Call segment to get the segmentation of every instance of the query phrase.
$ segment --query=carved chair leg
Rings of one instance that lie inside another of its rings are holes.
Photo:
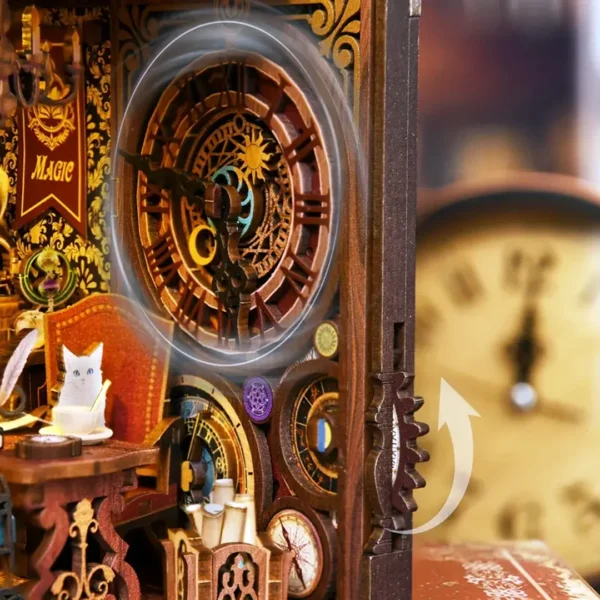
[[[28,592],[27,597],[31,600],[41,600],[51,587],[55,581],[57,574],[52,571],[53,566],[66,544],[69,537],[69,517],[65,508],[57,503],[50,503],[33,518],[45,531],[43,540],[33,554],[31,562],[33,569],[38,577],[32,588]]]
[[[132,567],[124,560],[129,546],[118,534],[113,525],[113,516],[119,515],[124,509],[124,500],[122,494],[116,493],[95,502],[98,524],[98,528],[94,535],[106,553],[103,560],[103,564],[110,568],[118,576],[116,599],[121,600],[136,600],[141,597],[140,584],[137,575]]]

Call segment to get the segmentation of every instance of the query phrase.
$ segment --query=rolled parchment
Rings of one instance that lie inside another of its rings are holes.
[[[188,517],[192,529],[198,533],[198,535],[201,535],[202,529],[203,515],[202,508],[202,504],[192,504],[185,506],[185,511]]]
[[[240,543],[243,536],[247,510],[246,505],[235,502],[228,502],[225,506],[224,513],[223,526],[220,543],[222,544],[229,543]]]
[[[244,530],[241,541],[248,544],[256,545],[256,516],[254,496],[250,494],[237,494],[235,497],[235,502],[245,506],[246,508],[246,514]]]
[[[212,503],[224,506],[229,502],[234,501],[235,492],[233,479],[217,479],[214,483],[211,500]]]
[[[213,504],[207,504],[202,507],[202,516],[201,535],[203,543],[207,548],[213,548],[220,544],[224,513],[223,505]]]

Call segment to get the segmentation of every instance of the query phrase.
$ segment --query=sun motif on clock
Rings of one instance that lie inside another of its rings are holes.
[[[267,162],[271,157],[271,153],[264,152],[270,143],[264,141],[261,131],[252,130],[251,135],[244,135],[244,144],[236,143],[240,150],[238,158],[242,163],[242,171],[244,175],[255,184],[257,179],[265,181],[265,175],[264,170],[268,168]]]
[[[310,334],[306,319],[321,320],[331,301],[336,287],[333,265],[340,200],[334,193],[328,149],[319,122],[317,106],[281,67],[263,57],[246,53],[238,55],[229,50],[199,59],[174,78],[154,104],[137,152],[150,159],[155,169],[189,174],[203,181],[210,181],[235,191],[242,203],[235,235],[236,250],[253,275],[254,286],[249,295],[247,317],[234,319],[224,299],[214,292],[214,278],[220,271],[223,257],[218,248],[216,223],[206,214],[205,207],[193,197],[174,196],[170,190],[160,189],[140,171],[135,180],[137,235],[141,268],[157,303],[173,317],[192,343],[212,357],[237,354],[252,358],[291,339],[300,329]]]

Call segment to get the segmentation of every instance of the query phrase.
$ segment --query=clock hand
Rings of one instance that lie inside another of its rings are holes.
[[[539,347],[535,340],[536,310],[528,306],[524,312],[521,331],[513,346],[513,356],[515,360],[516,374],[517,382],[521,382],[526,383],[530,381],[532,369],[539,354]]]
[[[217,298],[226,309],[231,320],[235,322],[238,339],[241,345],[247,343],[249,338],[248,317],[251,304],[251,293],[255,289],[257,278],[256,269],[246,260],[242,258],[239,248],[241,229],[238,218],[241,213],[241,198],[235,187],[230,185],[218,186],[211,184],[207,189],[206,204],[205,208],[207,216],[212,219],[216,230],[217,252],[221,255],[221,260],[213,276],[212,287],[214,293]],[[225,338],[224,324],[222,324],[220,334]]]
[[[523,410],[531,410],[537,402],[537,394],[531,383],[531,376],[534,366],[538,363],[542,348],[536,338],[537,310],[529,304],[524,310],[520,332],[514,342],[508,346],[508,353],[514,361],[516,383],[511,389],[510,394],[513,404]]]
[[[582,423],[585,419],[585,414],[583,410],[566,405],[562,402],[541,398],[532,412],[551,418],[556,418],[562,421],[568,421],[574,423]],[[443,377],[450,378],[456,377],[468,381],[473,385],[478,385],[484,390],[488,390],[493,394],[502,393],[504,397],[506,393],[505,385],[496,381],[487,380],[482,376],[478,376],[471,373],[464,372],[436,363],[435,368],[440,372]],[[488,399],[488,394],[484,393],[479,395],[479,398]]]
[[[286,541],[289,551],[293,552],[293,556],[292,561],[301,583],[306,590],[307,587],[303,577],[302,571],[297,558],[296,553],[293,548],[289,534],[283,523],[282,519],[280,517],[280,523],[284,539]]]
[[[216,230],[217,250],[221,257],[221,263],[217,267],[212,283],[213,292],[228,314],[228,323],[235,322],[237,337],[242,346],[249,340],[248,317],[251,305],[250,294],[254,291],[257,274],[255,268],[247,261],[243,259],[239,250],[240,228],[238,221],[241,211],[241,198],[235,187],[230,185],[221,186],[212,182],[207,182],[180,170],[163,167],[153,168],[150,157],[142,155],[135,155],[120,149],[121,154],[127,162],[146,175],[148,182],[164,190],[170,190],[174,196],[185,197],[199,206],[213,222]],[[221,322],[219,334],[225,340],[230,332],[225,323]]]
[[[123,150],[119,150],[120,155],[135,168],[146,176],[148,182],[164,190],[169,190],[177,197],[186,196],[190,201],[194,201],[200,204],[201,209],[204,205],[204,196],[208,183],[199,178],[180,170],[164,167],[153,167],[149,156],[133,154],[127,152]]]

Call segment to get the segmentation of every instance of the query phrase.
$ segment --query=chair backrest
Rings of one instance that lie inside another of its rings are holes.
[[[62,384],[62,347],[65,343],[68,349],[77,355],[83,355],[95,344],[102,342],[104,346],[102,362],[103,378],[111,381],[106,404],[106,424],[114,431],[114,439],[136,443],[143,443],[147,436],[163,417],[168,374],[173,326],[169,321],[153,315],[147,320],[141,313],[138,305],[125,297],[112,294],[94,294],[65,309],[45,315],[45,354],[47,385],[49,392]]]

